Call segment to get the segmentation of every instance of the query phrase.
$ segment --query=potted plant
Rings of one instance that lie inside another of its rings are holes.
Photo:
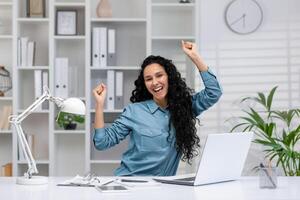
[[[84,121],[85,121],[83,116],[72,114],[64,112],[60,111],[57,118],[57,123],[58,123],[60,127],[64,128],[66,130],[75,130],[77,126],[77,123],[84,123]]]
[[[245,115],[238,117],[239,121],[232,129],[231,131],[242,128],[242,131],[253,131],[257,136],[253,142],[260,144],[264,146],[265,157],[271,161],[275,161],[276,166],[281,166],[286,176],[300,176],[300,155],[299,146],[297,151],[297,145],[299,145],[300,136],[300,109],[274,110],[272,109],[273,97],[277,89],[276,85],[266,96],[264,93],[258,92],[256,97],[247,97],[242,99],[241,103],[245,102],[258,104],[255,108],[248,106],[248,108],[243,110]]]

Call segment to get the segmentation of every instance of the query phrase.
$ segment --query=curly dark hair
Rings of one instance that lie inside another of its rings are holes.
[[[176,131],[176,149],[183,154],[182,160],[186,161],[190,164],[193,157],[198,155],[198,147],[200,147],[200,140],[196,133],[197,131],[195,126],[199,119],[193,114],[192,105],[192,90],[188,87],[178,71],[172,61],[159,56],[149,55],[143,62],[141,66],[141,70],[139,75],[137,79],[134,83],[136,88],[132,91],[132,95],[130,99],[131,103],[138,102],[153,99],[152,93],[149,93],[146,87],[143,74],[146,67],[151,64],[155,63],[161,65],[165,70],[168,76],[168,91],[167,95],[168,109],[170,113],[169,131],[172,123]]]

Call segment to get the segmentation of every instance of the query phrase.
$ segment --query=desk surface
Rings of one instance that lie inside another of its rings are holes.
[[[24,186],[15,184],[17,178],[11,177],[0,177],[0,199],[23,200],[49,200],[60,199],[69,200],[81,200],[85,199],[92,200],[112,200],[116,199],[145,200],[168,199],[177,200],[194,200],[192,199],[203,200],[207,199],[214,200],[223,199],[238,200],[250,199],[261,200],[300,200],[300,177],[278,177],[278,189],[258,189],[258,177],[244,177],[237,181],[195,187],[163,184],[155,186],[143,187],[135,187],[130,191],[122,193],[103,193],[99,192],[93,187],[69,187],[56,186],[57,183],[60,183],[70,178],[68,177],[49,177],[49,185],[39,186]]]

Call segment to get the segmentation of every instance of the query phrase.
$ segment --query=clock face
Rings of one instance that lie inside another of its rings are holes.
[[[263,17],[263,13],[262,9],[258,3],[254,0],[234,0],[230,2],[226,8],[225,13],[225,20],[226,24],[230,30],[238,34],[247,34],[255,32],[259,27],[262,23]]]

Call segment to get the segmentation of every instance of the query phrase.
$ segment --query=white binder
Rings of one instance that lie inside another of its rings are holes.
[[[106,67],[107,65],[107,28],[105,27],[100,27],[100,67]]]
[[[35,99],[38,99],[42,94],[42,70],[34,70],[34,93]],[[40,106],[35,109],[40,110],[43,108]]]
[[[34,41],[30,41],[28,42],[27,51],[27,64],[28,66],[32,66],[34,65],[35,49],[35,43]]]
[[[46,86],[49,88],[48,75],[48,71],[42,71],[42,89],[45,85]],[[49,103],[50,102],[46,101],[42,103],[42,109],[45,110],[49,109]],[[44,92],[43,90],[42,92]]]
[[[67,98],[68,96],[68,89],[69,91],[68,84],[68,58],[56,58],[55,63],[55,96],[63,98]]]
[[[100,28],[98,27],[94,27],[92,31],[92,66],[96,68],[99,67],[100,67]]]
[[[108,29],[108,50],[107,65],[110,66],[115,66],[116,64],[116,30],[114,29]]]
[[[22,37],[21,40],[21,65],[22,67],[27,66],[27,49],[28,37]]]
[[[21,38],[18,38],[17,43],[17,66],[21,66],[21,55],[22,57],[21,50]]]
[[[124,104],[123,99],[124,99],[123,96],[124,85],[123,82],[123,72],[121,71],[117,71],[115,75],[116,90],[115,101],[115,109],[123,109]]]
[[[115,87],[115,79],[114,81],[115,77],[114,78],[115,74],[113,70],[108,70],[107,73],[107,105],[106,103],[107,107],[107,110],[114,110],[115,108],[115,104],[114,106],[115,101],[114,97],[115,91],[114,93]]]

